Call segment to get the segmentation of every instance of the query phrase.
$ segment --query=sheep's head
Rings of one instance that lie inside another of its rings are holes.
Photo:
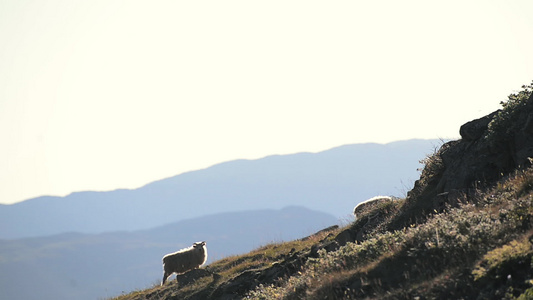
[[[204,241],[200,242],[193,243],[193,247],[196,249],[198,249],[203,248],[206,244],[206,242]]]

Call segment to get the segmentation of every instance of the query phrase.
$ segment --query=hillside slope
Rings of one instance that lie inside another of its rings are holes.
[[[427,158],[425,168],[406,199],[372,205],[360,214],[355,222],[344,228],[319,233],[309,238],[265,246],[242,256],[223,259],[212,263],[207,267],[211,272],[200,269],[179,277],[179,281],[125,295],[118,299],[341,299],[531,299],[533,295],[533,168],[529,157],[533,157],[533,97],[530,86],[525,86],[523,90],[510,96],[503,109],[483,118],[465,124],[460,130],[462,140],[446,143],[432,156]]]
[[[66,232],[97,233],[122,230],[140,230],[195,217],[238,210],[278,209],[291,205],[301,206],[331,214],[339,218],[344,218],[355,204],[377,194],[398,195],[406,192],[404,185],[413,182],[418,176],[419,160],[432,151],[438,140],[410,140],[386,144],[359,144],[342,146],[318,153],[305,153],[271,156],[256,160],[237,160],[216,165],[206,169],[182,174],[155,182],[134,190],[119,190],[107,192],[78,192],[65,197],[42,197],[11,205],[0,206],[0,238],[9,239],[57,234]]]

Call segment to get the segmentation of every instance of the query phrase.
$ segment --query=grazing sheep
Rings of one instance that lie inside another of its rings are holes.
[[[372,198],[371,198],[360,203],[356,206],[355,207],[353,213],[356,219],[357,219],[357,214],[359,214],[376,204],[391,201],[393,201],[393,198],[389,196],[377,196]]]
[[[163,262],[164,274],[163,279],[161,285],[165,283],[167,278],[174,273],[182,274],[199,267],[205,263],[207,259],[207,254],[206,241],[195,243],[190,247],[177,251],[177,252],[165,255],[162,260]]]

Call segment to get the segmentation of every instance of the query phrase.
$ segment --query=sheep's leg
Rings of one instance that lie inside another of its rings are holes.
[[[166,272],[164,272],[163,279],[161,285],[162,286],[164,285],[166,281],[170,274],[169,274]]]

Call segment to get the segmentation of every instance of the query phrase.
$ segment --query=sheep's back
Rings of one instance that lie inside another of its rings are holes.
[[[388,202],[393,201],[392,197],[386,196],[378,196],[373,198],[372,198],[362,202],[357,205],[354,209],[353,213],[356,218],[363,213],[372,209],[376,206],[384,202]]]
[[[179,274],[184,273],[188,271],[196,268],[203,264],[205,255],[203,249],[191,249],[191,250],[169,254],[163,257],[163,263],[165,272],[170,273],[175,272]]]

